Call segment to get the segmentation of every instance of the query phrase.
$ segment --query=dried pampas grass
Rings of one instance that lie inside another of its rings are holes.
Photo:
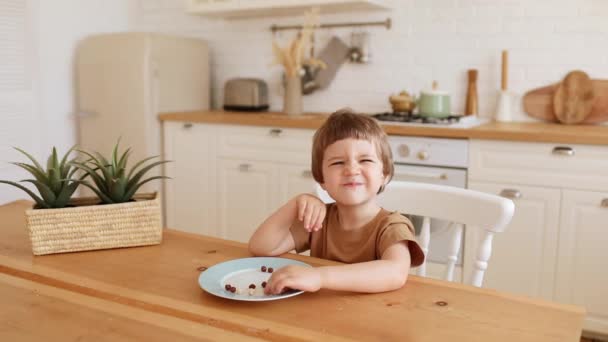
[[[277,42],[273,38],[272,46],[275,59],[273,64],[279,64],[283,66],[287,77],[292,77],[299,76],[299,72],[303,65],[309,65],[324,68],[327,66],[324,62],[313,57],[306,59],[304,57],[304,53],[310,45],[313,37],[314,30],[319,24],[319,8],[313,8],[309,11],[306,11],[304,15],[304,23],[302,29],[297,35],[285,48],[281,48]]]

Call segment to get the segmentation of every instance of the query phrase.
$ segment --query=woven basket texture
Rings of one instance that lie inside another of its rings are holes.
[[[75,207],[70,207],[58,209],[30,209],[26,211],[26,218],[33,254],[37,255],[125,247],[160,244],[162,240],[162,223],[160,202],[157,193],[137,195],[135,201],[117,204],[94,205],[99,202],[96,197],[75,199],[69,202]]]

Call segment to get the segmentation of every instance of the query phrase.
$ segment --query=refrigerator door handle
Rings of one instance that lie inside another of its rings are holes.
[[[89,117],[93,117],[98,115],[98,113],[94,111],[78,111],[76,115],[79,117],[84,118]]]

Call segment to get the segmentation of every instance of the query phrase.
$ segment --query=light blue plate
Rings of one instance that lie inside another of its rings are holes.
[[[262,288],[261,283],[271,277],[271,273],[261,271],[261,266],[272,267],[275,271],[282,267],[289,265],[295,265],[312,267],[306,263],[291,259],[272,257],[253,257],[232,260],[214,265],[201,273],[198,280],[200,287],[210,294],[220,297],[234,300],[249,301],[265,301],[281,299],[291,297],[302,293],[303,291],[297,290],[278,295],[265,295]],[[233,293],[225,289],[225,284],[229,284],[237,288],[237,292]],[[248,286],[255,283],[256,289],[250,295]]]

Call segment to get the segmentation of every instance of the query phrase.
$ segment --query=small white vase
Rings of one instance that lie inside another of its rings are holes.
[[[296,76],[287,76],[286,80],[283,111],[285,114],[292,115],[298,115],[302,114],[302,96],[301,81],[300,77]]]

